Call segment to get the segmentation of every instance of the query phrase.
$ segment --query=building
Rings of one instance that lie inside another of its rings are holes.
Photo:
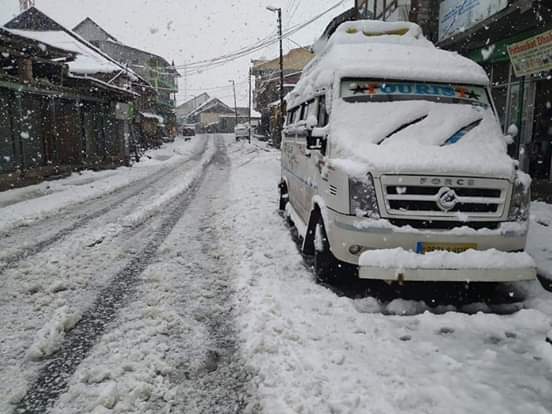
[[[252,73],[255,77],[254,107],[261,117],[259,132],[264,135],[271,136],[278,144],[279,140],[276,135],[280,133],[278,130],[280,113],[279,103],[280,89],[280,65],[279,58],[266,61],[253,61]],[[305,66],[314,58],[314,54],[311,50],[304,48],[291,49],[283,58],[284,74],[284,95],[287,95],[295,86],[299,80]]]
[[[552,25],[552,4],[547,0],[495,0],[487,1],[487,6],[479,6],[469,12],[457,8],[454,0],[444,0],[440,2],[439,34],[438,45],[443,48],[456,51],[471,58],[482,65],[487,71],[492,83],[492,92],[505,132],[513,123],[519,128],[519,134],[510,149],[513,156],[519,157],[521,167],[532,175],[538,187],[540,181],[548,181],[552,179]]]
[[[174,65],[162,57],[152,53],[126,45],[110,34],[90,18],[86,18],[72,30],[117,61],[130,68],[148,82],[156,92],[154,102],[144,102],[138,112],[147,113],[152,113],[162,118],[163,122],[158,125],[165,127],[163,133],[175,137],[177,127],[175,111],[176,103],[176,95],[178,91],[178,80],[180,76]]]
[[[236,124],[247,124],[249,121],[249,107],[242,107],[234,108],[229,106],[217,98],[211,98],[196,108],[183,119],[183,124],[191,125],[195,125],[198,132],[221,133],[233,133]],[[259,117],[257,113],[252,115],[252,125],[258,124]]]
[[[131,82],[141,83],[140,79],[131,71],[123,67],[103,53],[35,8],[31,8],[6,24],[0,31],[0,128],[2,132],[0,140],[0,189],[4,190],[84,168],[105,168],[128,164],[130,157],[129,134],[130,105],[137,97],[130,87]]]
[[[220,117],[226,115],[230,115],[235,116],[235,111],[219,99],[217,98],[212,98],[207,101],[188,114],[187,120],[187,124],[196,124],[198,131],[213,132],[218,132]]]
[[[187,101],[176,107],[175,114],[176,112],[177,123],[180,125],[188,124],[187,118],[189,114],[202,105],[211,99],[208,93],[203,93]]]

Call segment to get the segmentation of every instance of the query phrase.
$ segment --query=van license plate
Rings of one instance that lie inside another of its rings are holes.
[[[422,254],[431,252],[436,251],[445,251],[457,253],[461,253],[471,249],[477,250],[478,245],[474,243],[455,244],[457,243],[435,243],[417,242],[417,253]]]

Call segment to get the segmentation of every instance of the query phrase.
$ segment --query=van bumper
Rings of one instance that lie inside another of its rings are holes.
[[[359,266],[359,279],[376,279],[380,280],[405,282],[410,281],[477,282],[514,282],[528,280],[535,280],[536,276],[536,271],[535,267],[526,267],[513,269],[504,267],[486,268],[482,269],[478,268],[409,268],[396,266],[387,268],[382,267],[364,266]]]
[[[395,263],[373,265],[360,263],[359,270],[359,277],[365,279],[425,281],[456,281],[507,282],[536,279],[535,265],[531,263],[523,267],[515,265],[515,269],[500,264],[500,260],[493,266],[464,266],[457,268],[441,263],[436,267],[424,260],[425,254],[416,254],[421,243],[441,244],[474,245],[476,250],[484,256],[487,251],[495,251],[499,254],[504,254],[505,264],[512,257],[525,249],[528,226],[517,223],[502,223],[497,230],[486,229],[476,230],[466,228],[450,230],[420,230],[409,227],[396,227],[385,219],[373,220],[345,215],[327,209],[327,231],[332,253],[341,261],[355,265],[359,265],[360,259],[366,252],[400,249],[413,254],[410,258],[413,262],[411,267],[406,267],[395,259]],[[361,246],[360,254],[352,254],[350,250],[351,246]]]

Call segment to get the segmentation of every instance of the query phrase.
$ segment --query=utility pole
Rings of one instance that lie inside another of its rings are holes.
[[[23,12],[30,8],[35,6],[35,0],[19,0],[20,6],[20,11]]]
[[[278,16],[279,45],[280,51],[279,63],[280,69],[280,113],[277,138],[276,142],[273,143],[278,149],[280,146],[281,138],[281,134],[283,129],[284,113],[284,75],[283,52],[283,39],[282,28],[283,24],[282,19],[282,9],[269,6],[267,9],[272,12],[277,12]]]
[[[238,124],[238,117],[237,104],[236,91],[235,84],[235,80],[230,80],[233,86],[234,103],[235,117],[235,126],[239,125]]]
[[[249,101],[248,123],[249,127],[249,143],[251,143],[252,127],[251,121],[252,115],[252,86],[251,82],[252,74],[252,69],[250,66],[249,71],[248,81],[249,85],[249,93],[248,97]]]

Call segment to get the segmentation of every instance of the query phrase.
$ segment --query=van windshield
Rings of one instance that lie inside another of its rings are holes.
[[[388,81],[348,78],[341,81],[341,97],[348,102],[383,102],[424,100],[427,101],[454,104],[470,104],[475,106],[490,107],[490,101],[486,89],[480,86],[419,82]]]

